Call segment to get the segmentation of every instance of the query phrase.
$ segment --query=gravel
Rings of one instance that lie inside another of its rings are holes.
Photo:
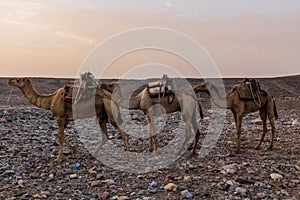
[[[198,156],[190,157],[189,150],[174,162],[157,170],[146,173],[137,174],[126,171],[120,171],[103,164],[93,157],[81,141],[80,134],[72,121],[66,131],[66,139],[77,147],[77,152],[73,153],[64,147],[63,158],[61,164],[54,161],[58,152],[57,125],[50,112],[28,105],[20,93],[14,101],[19,101],[23,102],[16,105],[12,102],[10,108],[3,103],[0,107],[0,199],[141,199],[244,199],[287,199],[296,200],[300,199],[300,117],[299,98],[286,99],[281,97],[278,101],[279,118],[276,122],[276,131],[273,151],[267,150],[270,139],[270,129],[259,151],[254,149],[260,139],[262,128],[257,121],[258,113],[254,113],[245,117],[243,121],[241,154],[236,154],[234,150],[236,146],[235,139],[235,129],[230,112],[227,112],[223,130],[214,148],[204,157]],[[160,149],[175,137],[174,129],[178,126],[178,112],[167,117],[169,121],[157,138]],[[211,116],[209,102],[206,97],[202,97],[206,119],[201,122],[201,135],[198,147],[199,152],[207,133],[206,129]],[[147,138],[130,138],[130,150],[136,152],[147,152],[148,142]],[[115,143],[118,147],[123,147],[123,142],[116,130],[109,126],[109,140]],[[138,123],[145,123],[145,117],[139,112],[132,112]],[[4,95],[0,95],[2,102],[7,102]],[[168,185],[173,187],[164,188]]]

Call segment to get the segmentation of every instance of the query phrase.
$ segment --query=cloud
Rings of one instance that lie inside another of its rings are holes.
[[[68,39],[75,40],[83,42],[90,44],[94,43],[94,40],[90,38],[86,37],[84,37],[77,35],[73,33],[62,32],[57,31],[53,32],[53,33],[59,37],[62,37]]]

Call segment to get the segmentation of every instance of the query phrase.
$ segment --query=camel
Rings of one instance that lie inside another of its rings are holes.
[[[263,133],[259,143],[256,147],[256,149],[259,149],[266,134],[267,130],[267,125],[266,123],[268,117],[271,125],[272,131],[271,141],[269,147],[270,151],[273,147],[273,143],[275,131],[275,127],[274,118],[278,120],[278,115],[276,107],[275,101],[267,92],[260,90],[258,91],[260,98],[260,104],[254,100],[250,100],[246,101],[241,99],[238,92],[237,88],[238,86],[234,87],[232,91],[226,98],[222,98],[219,94],[215,86],[208,82],[204,82],[195,87],[195,92],[204,92],[208,93],[211,97],[215,105],[223,109],[230,109],[232,113],[236,128],[236,137],[237,143],[236,152],[240,154],[240,144],[241,126],[243,117],[248,114],[254,112],[259,111],[260,116],[262,120],[263,129]]]
[[[178,86],[177,87],[174,81],[172,82],[176,92],[176,95],[171,102],[168,96],[158,97],[156,98],[150,97],[147,87],[142,90],[137,96],[133,96],[129,99],[124,98],[121,92],[120,86],[116,82],[109,84],[103,85],[103,89],[109,92],[107,95],[109,99],[110,97],[118,105],[126,109],[137,109],[142,110],[147,117],[148,123],[148,129],[149,139],[148,152],[154,151],[155,153],[157,150],[157,143],[156,136],[153,124],[153,115],[161,114],[159,110],[149,109],[154,105],[158,105],[162,106],[165,110],[166,114],[172,113],[177,111],[181,111],[186,125],[186,137],[184,142],[184,146],[187,142],[191,135],[191,128],[196,131],[197,130],[194,141],[193,148],[191,155],[195,155],[198,141],[200,134],[199,130],[197,126],[196,113],[196,104],[198,103],[201,118],[203,118],[202,107],[201,109],[200,101],[186,91],[180,90]]]
[[[34,105],[40,108],[46,109],[51,111],[53,115],[56,119],[58,126],[58,131],[57,133],[59,141],[59,150],[58,155],[55,161],[60,162],[62,157],[63,148],[63,144],[66,144],[69,149],[74,152],[76,148],[66,140],[64,135],[64,131],[70,121],[74,121],[73,120],[72,108],[68,108],[64,99],[64,87],[57,89],[54,93],[47,95],[42,95],[37,93],[31,82],[29,78],[13,78],[8,81],[8,86],[14,86],[20,89],[27,99]],[[95,152],[99,151],[100,147],[106,142],[108,133],[107,132],[107,125],[108,121],[117,129],[123,138],[126,150],[128,151],[129,146],[128,143],[128,137],[126,133],[122,130],[118,124],[120,124],[123,122],[116,122],[122,119],[119,118],[115,120],[113,117],[113,112],[111,109],[111,101],[108,99],[100,95],[98,90],[95,97],[95,108],[96,112],[97,120],[100,126],[103,131],[104,136],[101,144]],[[81,112],[79,118],[89,118],[94,113],[86,112]],[[90,104],[86,106],[84,102],[79,105],[87,108]],[[71,109],[71,111],[66,110]]]

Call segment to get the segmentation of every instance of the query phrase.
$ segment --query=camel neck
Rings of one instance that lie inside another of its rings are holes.
[[[40,108],[46,109],[49,110],[51,105],[51,102],[55,93],[48,95],[41,95],[37,92],[36,91],[34,87],[31,84],[22,88],[20,88],[23,93],[28,100],[34,105]]]
[[[128,99],[129,98],[124,98],[120,91],[120,90],[118,87],[117,92],[115,92],[113,97],[115,102],[120,106],[123,108],[128,109],[140,109],[141,96],[141,92],[139,95],[135,96],[132,97]]]
[[[228,97],[225,98],[221,97],[216,88],[217,87],[211,86],[209,91],[211,96],[212,100],[217,107],[224,109],[230,109],[230,105],[228,103]]]

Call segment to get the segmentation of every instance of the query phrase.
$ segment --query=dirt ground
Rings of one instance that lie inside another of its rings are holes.
[[[276,120],[276,132],[274,144],[274,150],[267,150],[270,139],[270,126],[269,131],[260,149],[256,151],[255,147],[261,136],[262,126],[256,122],[259,113],[253,113],[244,118],[242,134],[242,150],[240,154],[235,154],[235,129],[230,112],[227,111],[223,129],[215,147],[204,157],[197,156],[189,157],[189,150],[169,165],[152,172],[138,174],[125,171],[116,170],[113,166],[104,165],[92,156],[87,150],[80,138],[80,134],[71,122],[66,132],[66,138],[77,147],[77,153],[71,153],[65,146],[62,162],[57,164],[54,160],[58,151],[57,126],[51,112],[32,106],[18,89],[14,88],[10,96],[10,89],[7,85],[8,78],[0,78],[0,199],[7,199],[168,199],[291,199],[296,200],[300,199],[300,84],[300,75],[274,78],[263,78],[257,79],[265,90],[275,97],[280,119]],[[44,94],[51,93],[71,79],[39,78],[33,78],[32,82],[38,92]],[[206,120],[199,122],[201,131],[201,140],[198,145],[199,152],[203,141],[208,134],[207,127],[212,113],[209,96],[201,95],[203,108]],[[178,114],[171,114],[170,120],[175,118],[166,127],[162,134],[158,136],[158,143],[161,149],[174,135],[174,123],[178,122]],[[132,151],[147,151],[148,139],[130,138],[130,147]],[[109,139],[120,146],[124,145],[116,130],[109,126]],[[228,94],[233,86],[242,82],[242,78],[223,79]],[[143,115],[137,112],[133,113],[142,119],[140,123],[146,123]],[[165,186],[171,183],[175,185],[171,191],[166,190]],[[189,79],[192,85],[203,81],[195,79]]]

